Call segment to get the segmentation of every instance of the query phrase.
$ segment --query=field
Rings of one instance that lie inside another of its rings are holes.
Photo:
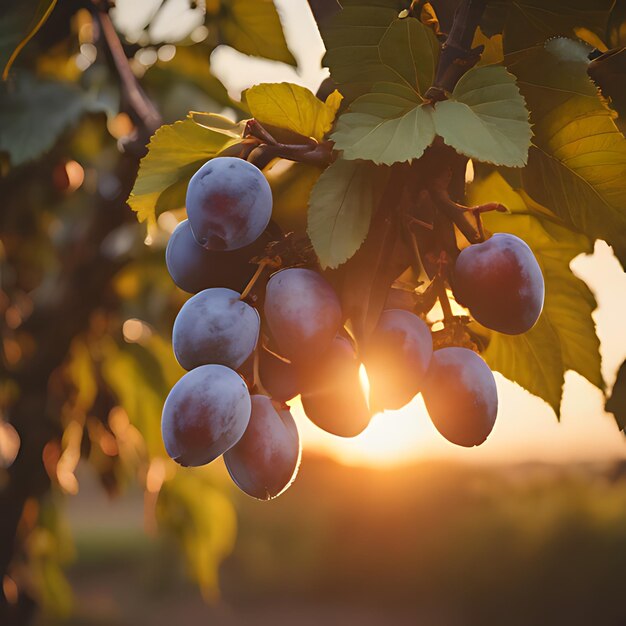
[[[305,457],[297,483],[274,503],[260,503],[244,497],[238,498],[239,528],[235,551],[221,568],[221,599],[214,605],[205,604],[195,586],[187,580],[174,547],[143,533],[143,506],[140,494],[128,493],[110,503],[89,487],[89,475],[83,476],[81,494],[70,504],[69,521],[76,534],[76,559],[70,569],[76,612],[71,626],[122,626],[208,623],[223,626],[255,625],[359,625],[482,626],[555,624],[613,626],[626,625],[626,605],[622,602],[626,565],[626,468],[619,464],[566,466],[528,465],[483,467],[426,463],[388,470],[342,467],[322,457]]]

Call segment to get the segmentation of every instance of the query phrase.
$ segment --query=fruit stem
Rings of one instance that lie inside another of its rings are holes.
[[[256,270],[254,274],[242,292],[240,296],[240,300],[245,300],[254,286],[257,281],[260,277],[265,269],[271,262],[269,259],[265,258],[260,261]]]
[[[409,228],[409,219],[405,219],[406,225],[406,229],[404,230],[405,236],[409,249],[411,257],[411,266],[418,280],[421,274],[423,266],[419,249],[415,235]]]
[[[438,298],[442,308],[444,325],[448,325],[454,318],[449,299],[447,293],[444,280],[442,276],[439,275],[435,277],[434,281],[436,281],[436,287],[438,294]]]

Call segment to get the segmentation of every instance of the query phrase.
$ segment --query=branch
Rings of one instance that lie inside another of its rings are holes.
[[[248,120],[244,134],[244,138],[256,138],[260,143],[248,154],[247,159],[261,169],[265,167],[276,157],[298,162],[321,166],[328,166],[333,159],[333,141],[318,142],[313,139],[302,136],[301,143],[293,144],[279,143],[256,119]]]
[[[452,91],[463,74],[473,67],[478,61],[485,46],[471,47],[475,32],[487,4],[487,0],[463,0],[455,12],[453,23],[448,36],[442,47],[436,74],[433,84],[426,93],[426,99],[437,101],[446,99],[446,94]]]
[[[114,27],[108,12],[99,10],[94,12],[94,16],[99,24],[116,70],[118,74],[123,95],[130,108],[131,117],[135,118],[135,122],[141,125],[150,135],[162,125],[162,119],[158,111],[140,86],[136,77],[133,73],[118,35]]]

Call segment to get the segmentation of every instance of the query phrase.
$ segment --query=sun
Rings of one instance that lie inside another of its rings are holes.
[[[354,438],[342,438],[327,433],[310,422],[305,416],[299,396],[289,403],[300,428],[304,449],[312,449],[327,454],[335,460],[346,465],[364,465],[384,467],[395,466],[411,462],[421,455],[429,456],[442,447],[440,437],[430,421],[421,396],[417,396],[414,400],[400,410],[383,412],[374,416],[364,432]],[[359,371],[360,382],[367,398],[369,396],[369,382],[366,369],[362,364]]]

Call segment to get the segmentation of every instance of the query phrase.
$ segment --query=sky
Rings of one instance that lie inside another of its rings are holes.
[[[443,459],[477,463],[543,461],[548,462],[607,461],[626,457],[626,438],[618,430],[612,416],[603,410],[605,400],[601,392],[576,373],[569,371],[566,375],[560,423],[546,403],[496,373],[499,398],[499,412],[493,432],[480,448],[464,449],[447,442],[437,432],[428,417],[420,395],[401,410],[375,416],[366,431],[354,439],[343,439],[324,433],[305,418],[298,400],[292,403],[292,409],[300,430],[304,448],[326,453],[345,464],[392,465],[427,459]],[[230,48],[220,47],[211,56],[212,69],[226,86],[233,97],[238,98],[242,90],[260,82],[293,82],[315,90],[328,73],[321,66],[324,47],[305,0],[274,0],[283,21],[288,43],[298,62],[297,70],[278,63],[247,57]],[[596,296],[598,307],[594,314],[603,360],[603,374],[610,390],[618,368],[626,356],[626,332],[624,325],[626,310],[626,276],[606,243],[598,242],[593,255],[581,255],[572,262],[572,270],[588,284]],[[187,11],[188,0],[170,0],[170,5],[158,28],[189,30],[195,26]],[[140,8],[149,15],[152,1],[118,0],[118,24],[130,28]]]

